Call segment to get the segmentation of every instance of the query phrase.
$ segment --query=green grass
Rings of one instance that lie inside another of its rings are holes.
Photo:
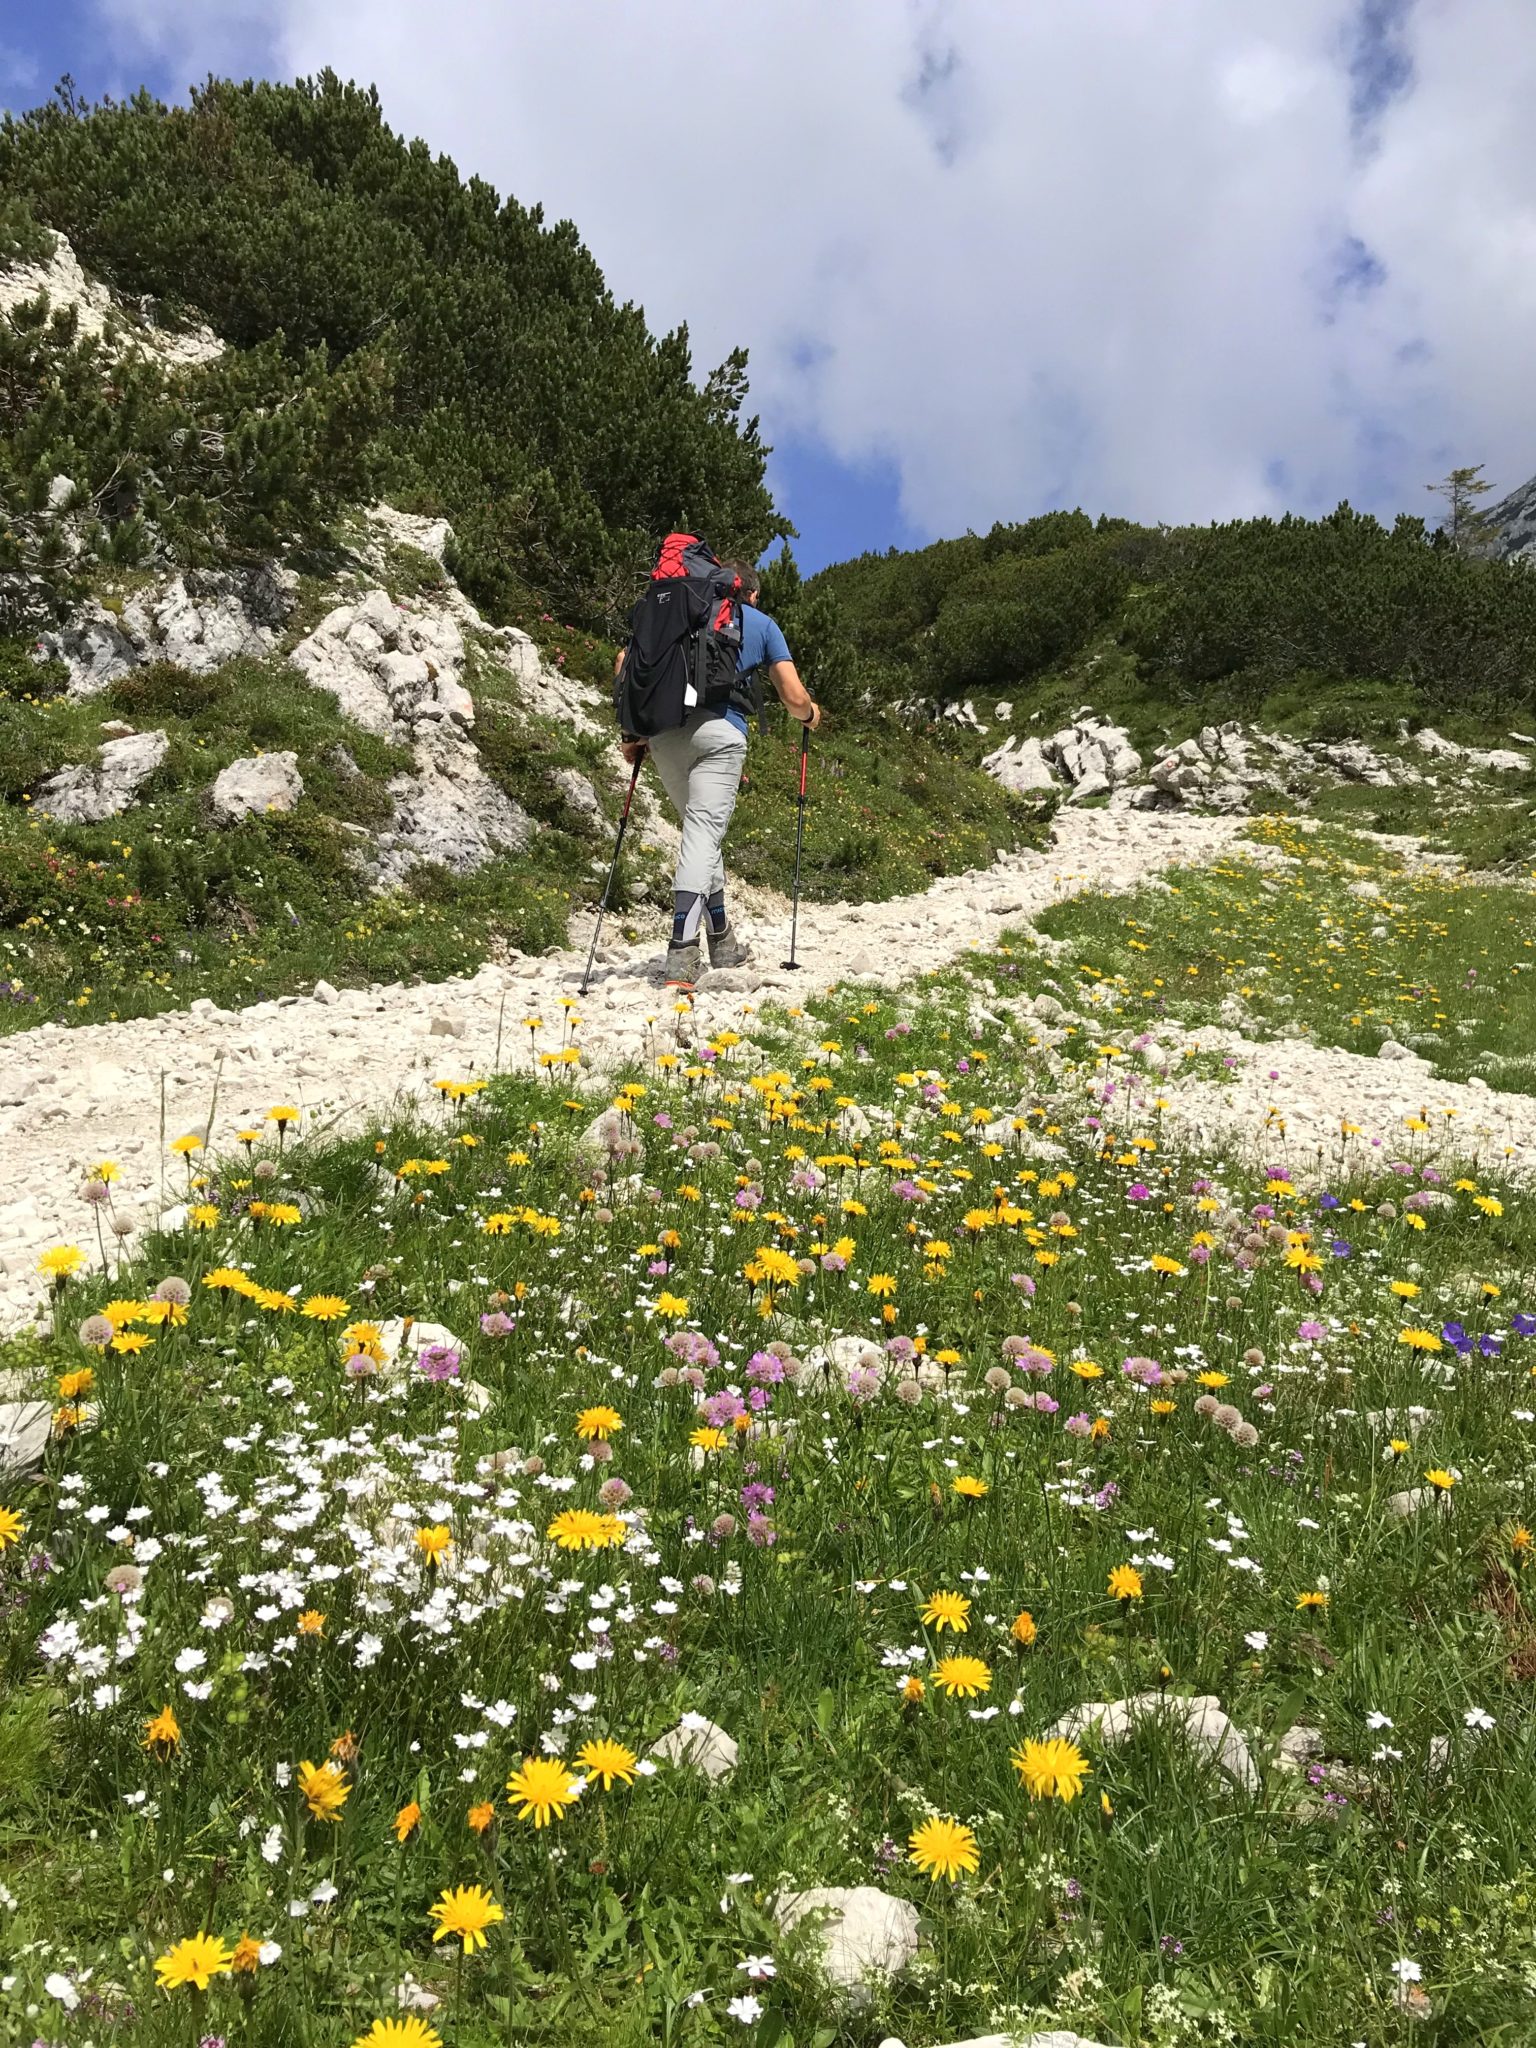
[[[1052,971],[1081,995],[1099,986],[1103,1014],[1150,1027],[1166,1014],[1190,1024],[1223,1022],[1223,1008],[1243,1017],[1250,1037],[1280,1037],[1298,1029],[1319,1042],[1370,1055],[1389,1037],[1420,1052],[1449,1080],[1479,1075],[1495,1087],[1536,1092],[1536,900],[1527,886],[1450,879],[1426,869],[1404,868],[1381,849],[1347,831],[1308,832],[1281,818],[1255,822],[1249,839],[1290,857],[1284,866],[1239,849],[1210,867],[1171,871],[1167,887],[1123,897],[1084,895],[1046,912],[1038,928],[1072,950]]]
[[[1524,2038],[1532,1977],[1532,1615],[1519,1530],[1532,1508],[1527,1277],[1536,1245],[1527,1197],[1417,1148],[1392,1168],[1362,1140],[1287,1182],[1182,1144],[1154,1102],[1123,1088],[1113,1136],[1100,1121],[1099,1076],[1022,1045],[1005,1005],[978,1040],[957,976],[884,997],[850,990],[713,1040],[713,1060],[637,1073],[612,1159],[577,1142],[602,1099],[538,1060],[563,1042],[551,1025],[439,1124],[238,1146],[189,1162],[208,1213],[104,1275],[93,1250],[58,1296],[54,1335],[0,1346],[0,1362],[40,1388],[89,1365],[86,1423],[57,1437],[41,1481],[0,1496],[26,1527],[0,1563],[0,1878],[10,1897],[0,2028],[23,2040],[49,1971],[90,1980],[93,2037],[343,2048],[386,2012],[407,1972],[442,2002],[432,2020],[455,2048],[502,2044],[943,2041],[1049,2023],[1148,2047],[1403,2042],[1393,1965],[1415,1962],[1434,2015],[1412,2037],[1439,2044]],[[1217,1695],[1253,1749],[1258,1789],[1228,1789],[1156,1724],[1119,1751],[1087,1736],[1082,1798],[1031,1801],[1008,1758],[1074,1705],[1158,1688]],[[912,1968],[850,2013],[818,1986],[814,1944],[776,1932],[776,1891],[875,1882],[919,1907],[924,1944]],[[584,1796],[545,1830],[518,1823],[502,1787],[522,1757],[608,1737],[639,1753],[685,1711],[710,1716],[740,1743],[737,1771],[713,1787],[674,1769]],[[485,1408],[420,1371],[349,1376],[338,1334],[346,1317],[446,1322]],[[151,1960],[196,1931],[277,1940],[282,1958],[196,1998],[152,1989]],[[483,1956],[432,1943],[429,1909],[444,1887],[473,1882],[506,1909]],[[924,1386],[909,1403],[910,1365],[822,1382],[817,1348],[835,1334],[925,1346]],[[977,1868],[953,1885],[924,1877],[907,1842],[934,1812],[974,1831]],[[290,1774],[348,1736],[347,1798],[335,1824],[309,1818]],[[612,1504],[625,1522],[624,1550],[559,1551],[546,1534],[559,1511]],[[1449,1513],[1395,1518],[1386,1499],[1433,1467],[1457,1476]],[[1322,1731],[1318,1783],[1276,1769],[1274,1746],[1297,1720]],[[154,1339],[138,1352],[86,1349],[76,1327],[113,1297],[117,1327]],[[765,1319],[759,1246],[809,1261]],[[142,1303],[167,1271],[190,1283],[186,1322],[152,1322]],[[981,1660],[985,1690],[946,1698],[934,1675],[954,1651]],[[1257,1433],[1242,1442],[1201,1417],[1202,1372]],[[773,1435],[697,1400],[757,1386]],[[961,1636],[921,1619],[939,1589],[970,1601]],[[146,1751],[145,1725],[170,1701],[182,1732],[173,1753]],[[613,1406],[602,1464],[576,1432],[582,1411]],[[697,1394],[665,1340],[685,1330],[704,1353]],[[414,1533],[441,1523],[453,1547],[434,1572]],[[1039,1378],[1008,1355],[1024,1337],[1055,1359]],[[750,1990],[766,2009],[750,2034],[725,2009]],[[1419,1413],[1401,1451],[1372,1413]],[[1120,1370],[1131,1356],[1160,1361],[1155,1392]],[[334,1293],[337,1321],[278,1311]],[[1136,1567],[1140,1597],[1112,1598],[1110,1572]],[[771,1339],[804,1369],[748,1364]],[[872,1112],[869,1139],[842,1121],[841,1097]],[[132,1562],[143,1588],[110,1592],[106,1575]],[[247,1296],[202,1282],[234,1262]],[[752,1983],[741,1964],[768,1953],[778,1974]],[[127,1614],[138,1648],[113,1668]],[[845,1271],[817,1250],[847,1235]]]

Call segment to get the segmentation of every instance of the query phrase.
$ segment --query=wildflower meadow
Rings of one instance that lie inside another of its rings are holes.
[[[0,1491],[0,2034],[19,2043],[428,2048],[520,2043],[933,2044],[1058,2026],[1124,2044],[1528,2040],[1533,2008],[1531,1485],[1536,1318],[1526,1197],[1430,1113],[1380,1143],[1345,1119],[1330,1149],[1297,1156],[1278,1116],[1256,1152],[1195,1144],[1177,1118],[1180,1081],[1149,1076],[1116,1031],[1050,1059],[1023,1010],[974,1004],[974,963],[892,995],[845,988],[654,1057],[604,1085],[584,1078],[580,1009],[528,1020],[502,1073],[442,1073],[440,1112],[337,1137],[280,1103],[260,1126],[166,1136],[170,1226],[123,1255],[112,1237],[114,1162],[100,1160],[82,1191],[80,1238],[44,1258],[53,1330],[0,1349],[13,1386],[53,1404],[42,1469]]]

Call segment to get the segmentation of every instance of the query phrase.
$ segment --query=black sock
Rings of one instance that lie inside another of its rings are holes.
[[[711,929],[715,936],[720,936],[726,931],[728,923],[724,891],[720,889],[713,892],[707,899],[707,907]]]
[[[698,891],[676,891],[674,895],[674,910],[672,940],[674,946],[690,944],[697,940],[706,900]]]

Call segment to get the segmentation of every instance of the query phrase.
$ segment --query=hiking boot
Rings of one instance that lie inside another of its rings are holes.
[[[717,969],[733,968],[747,964],[752,958],[751,948],[738,937],[728,924],[722,931],[707,930],[710,967]]]
[[[697,938],[690,942],[668,944],[665,978],[667,986],[691,989],[696,984],[701,968],[701,948]]]

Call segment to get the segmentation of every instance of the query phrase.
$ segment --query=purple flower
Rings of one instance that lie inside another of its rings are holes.
[[[847,1259],[834,1252],[829,1252],[822,1255],[820,1263],[823,1271],[831,1273],[841,1273],[847,1270]]]
[[[1497,1335],[1486,1333],[1480,1336],[1478,1340],[1478,1349],[1481,1355],[1487,1357],[1496,1357],[1500,1355],[1502,1350],[1502,1339]]]
[[[925,1193],[914,1181],[907,1177],[902,1177],[892,1183],[891,1192],[900,1200],[911,1202],[923,1202],[928,1199]]]
[[[439,1344],[432,1344],[422,1348],[418,1355],[418,1365],[424,1377],[430,1381],[441,1382],[457,1377],[460,1370],[461,1354],[451,1347]]]
[[[1343,1259],[1352,1256],[1352,1247],[1349,1242],[1341,1239],[1336,1239],[1330,1242],[1330,1252],[1333,1257]]]
[[[1030,1396],[1026,1395],[1025,1406],[1032,1405],[1037,1412],[1049,1415],[1058,1413],[1060,1404],[1044,1391],[1039,1391]]]
[[[1511,1319],[1511,1327],[1514,1333],[1521,1336],[1528,1336],[1536,1334],[1536,1315],[1525,1312],[1516,1312]]]
[[[738,1190],[734,1198],[734,1206],[739,1210],[754,1211],[761,1205],[762,1197],[759,1190],[750,1187]]]
[[[1304,1341],[1311,1342],[1321,1342],[1327,1335],[1325,1325],[1314,1319],[1305,1319],[1298,1325],[1298,1337]]]
[[[1188,1253],[1188,1257],[1191,1263],[1197,1265],[1203,1265],[1209,1261],[1211,1254],[1210,1247],[1203,1245],[1196,1245],[1191,1247]]]
[[[1092,1422],[1087,1412],[1080,1412],[1069,1417],[1063,1426],[1067,1433],[1079,1438],[1086,1438],[1091,1434]]]
[[[1456,1320],[1443,1324],[1441,1333],[1443,1340],[1449,1344],[1462,1356],[1469,1355],[1473,1348],[1472,1340],[1461,1323]]]
[[[778,1533],[773,1523],[765,1516],[759,1513],[754,1513],[748,1516],[747,1533],[750,1542],[756,1547],[770,1547],[778,1541]]]
[[[762,1385],[782,1383],[785,1377],[784,1361],[774,1353],[761,1351],[751,1355],[746,1368],[746,1376],[749,1381]]]
[[[1031,1275],[1015,1273],[1010,1276],[1011,1284],[1020,1290],[1028,1297],[1032,1297],[1036,1291],[1036,1282]],[[1536,1318],[1532,1318],[1532,1326],[1536,1329]]]
[[[1127,1199],[1134,1201],[1144,1201],[1150,1199],[1152,1190],[1143,1183],[1138,1181],[1130,1186],[1127,1191]]]
[[[847,1375],[846,1390],[851,1399],[860,1402],[871,1400],[878,1394],[880,1387],[880,1372],[874,1368],[856,1367]]]
[[[1342,1204],[1339,1198],[1331,1193],[1326,1192],[1318,1198],[1318,1207],[1322,1210],[1335,1210],[1340,1208]]]
[[[495,1339],[503,1338],[513,1333],[516,1327],[514,1319],[498,1310],[483,1314],[480,1318],[480,1328],[483,1335]]]
[[[701,1404],[700,1411],[706,1423],[715,1428],[731,1427],[737,1417],[747,1414],[746,1407],[740,1396],[727,1390],[711,1396]]]
[[[758,1481],[751,1481],[741,1489],[740,1498],[743,1506],[751,1512],[757,1512],[771,1505],[775,1498],[775,1489],[768,1484]]]
[[[671,1129],[673,1125],[673,1119],[670,1113],[664,1110],[656,1113],[652,1119],[654,1127],[662,1129]]]
[[[1276,1211],[1272,1204],[1266,1202],[1255,1204],[1250,1212],[1252,1220],[1266,1222],[1275,1220]]]
[[[1201,1196],[1211,1191],[1213,1184],[1208,1178],[1198,1177],[1191,1182],[1190,1192],[1196,1196]]]
[[[664,1259],[658,1259],[649,1262],[646,1270],[648,1275],[652,1277],[663,1277],[667,1275],[670,1269],[668,1262]]]

